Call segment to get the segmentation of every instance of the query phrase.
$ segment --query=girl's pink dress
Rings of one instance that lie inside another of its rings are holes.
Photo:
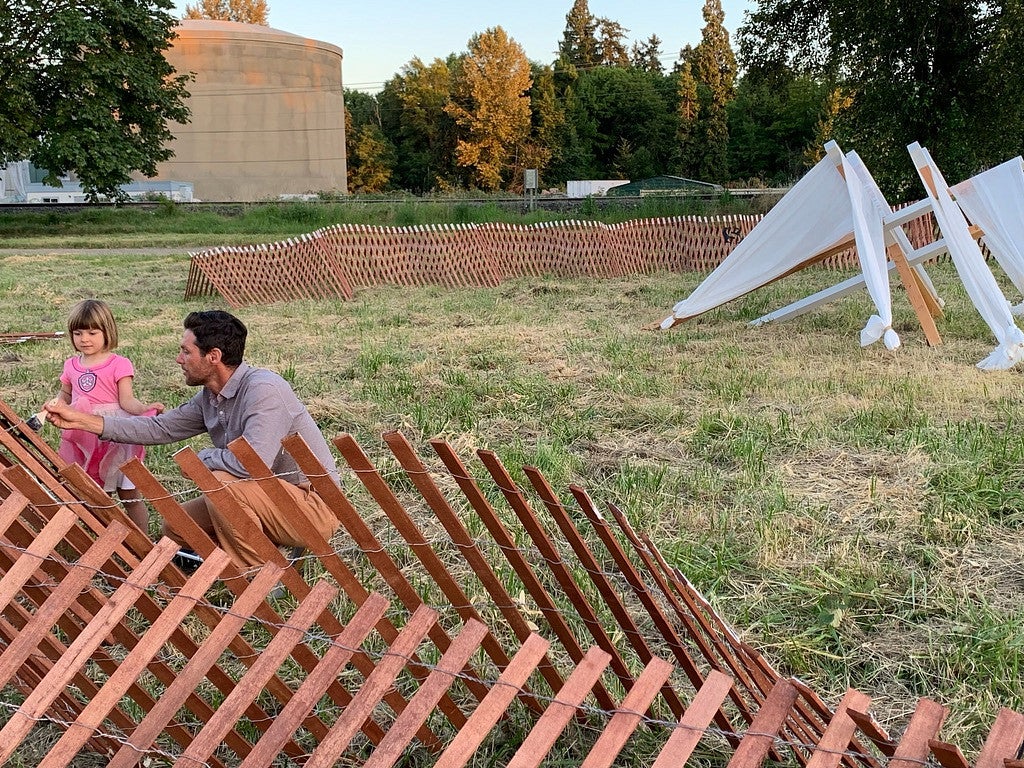
[[[104,363],[92,368],[84,366],[78,356],[70,358],[66,361],[60,378],[61,382],[69,386],[71,391],[71,405],[81,411],[102,416],[131,416],[119,406],[118,380],[134,374],[133,364],[125,357],[113,353]],[[116,443],[99,439],[96,435],[80,430],[69,429],[62,432],[57,454],[66,461],[78,464],[106,491],[111,492],[122,486],[123,475],[118,468],[133,457],[143,459],[145,450],[142,446]],[[156,411],[150,411],[145,415],[153,415]]]

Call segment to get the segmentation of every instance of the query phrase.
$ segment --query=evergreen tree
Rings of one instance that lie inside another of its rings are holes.
[[[723,181],[727,179],[728,169],[728,147],[729,143],[727,106],[734,96],[734,82],[737,71],[735,55],[730,45],[728,32],[724,26],[724,15],[720,0],[705,0],[702,12],[705,23],[700,44],[694,49],[690,63],[697,86],[700,109],[699,121],[696,130],[696,141],[699,157],[696,173],[701,180],[712,181]]]
[[[491,191],[509,187],[516,182],[519,154],[526,144],[529,136],[531,115],[529,94],[532,83],[529,63],[521,46],[507,35],[499,25],[471,39],[468,53],[462,58],[459,76],[456,81],[455,98],[444,108],[454,119],[460,131],[455,154],[458,164],[469,170],[472,184]]]
[[[662,74],[664,70],[661,60],[662,56],[662,40],[656,35],[652,34],[644,43],[634,43],[631,52],[631,65],[639,69],[656,74]]]
[[[692,72],[691,64],[693,49],[688,46],[680,52],[680,61],[676,68],[677,98],[677,132],[676,137],[679,148],[677,162],[679,172],[688,177],[699,175],[698,163],[701,149],[697,132],[700,109],[697,84]]]
[[[631,66],[629,55],[624,41],[628,30],[622,27],[619,23],[606,18],[597,19],[598,27],[598,37],[599,63],[603,65],[626,67]]]
[[[599,64],[599,44],[597,38],[598,20],[590,13],[587,0],[574,0],[573,6],[566,17],[566,26],[559,47],[559,58],[562,67],[571,66],[577,69],[589,69]]]
[[[266,0],[200,0],[195,4],[186,4],[185,18],[192,19],[204,19],[225,20],[264,26],[268,26],[268,8]]]

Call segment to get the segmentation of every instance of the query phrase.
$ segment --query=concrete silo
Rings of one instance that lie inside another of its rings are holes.
[[[267,27],[223,21],[185,19],[176,28],[178,36],[165,56],[178,72],[195,72],[195,80],[189,84],[191,121],[188,125],[172,124],[174,158],[158,166],[158,178],[192,182],[196,198],[206,201],[253,201],[275,199],[281,195],[347,191],[342,66],[343,53],[339,47]]]

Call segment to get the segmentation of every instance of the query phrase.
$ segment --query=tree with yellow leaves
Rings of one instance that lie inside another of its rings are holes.
[[[225,20],[264,26],[268,26],[268,8],[266,0],[198,0],[197,4],[186,4],[185,19],[204,19]]]
[[[469,170],[472,185],[491,191],[513,186],[518,155],[528,141],[531,127],[530,90],[532,84],[530,64],[521,46],[499,26],[473,37],[469,43],[469,52],[463,57],[456,77],[453,99],[444,109],[455,120],[459,133],[456,152],[457,164]]]

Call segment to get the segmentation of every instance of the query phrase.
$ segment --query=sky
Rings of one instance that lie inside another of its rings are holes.
[[[313,0],[268,0],[270,27],[335,45],[343,49],[342,77],[345,88],[374,92],[416,56],[426,63],[466,51],[470,37],[499,25],[523,48],[529,60],[552,64],[573,0]],[[593,16],[610,18],[626,29],[627,48],[656,34],[662,40],[665,69],[669,70],[686,44],[696,45],[701,39],[703,0],[591,0],[587,4]],[[756,6],[755,0],[722,0],[726,27],[735,46],[735,32],[746,12]],[[176,14],[183,15],[187,0],[176,0]]]

